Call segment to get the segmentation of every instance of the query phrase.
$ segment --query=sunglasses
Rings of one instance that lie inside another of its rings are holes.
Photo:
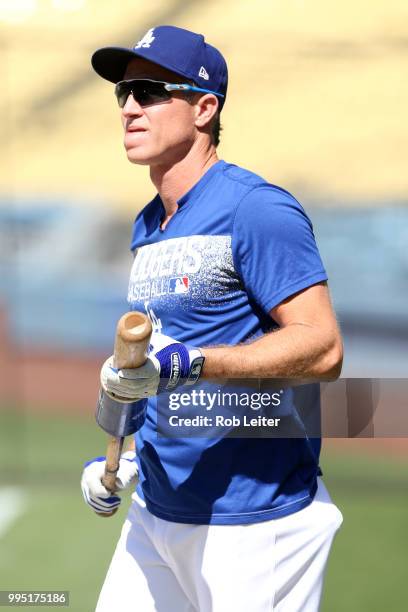
[[[177,91],[190,92],[210,93],[222,98],[225,96],[213,91],[184,83],[180,84],[157,81],[149,79],[132,79],[118,82],[115,87],[115,94],[120,108],[124,107],[128,98],[131,94],[136,102],[143,107],[171,100],[171,92]]]

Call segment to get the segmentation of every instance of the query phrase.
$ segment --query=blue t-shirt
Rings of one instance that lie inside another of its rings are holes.
[[[159,229],[165,210],[158,194],[138,215],[135,222],[131,247],[135,257],[130,277],[128,298],[130,309],[148,312],[155,330],[193,346],[234,345],[259,336],[277,326],[268,313],[277,305],[296,292],[327,279],[315,242],[312,225],[302,207],[291,194],[248,171],[219,160],[178,202],[179,208],[164,230]],[[202,524],[246,524],[277,518],[300,510],[311,502],[316,490],[320,444],[319,438],[195,437],[171,438],[157,435],[157,411],[164,399],[151,398],[148,403],[146,421],[136,435],[140,480],[138,491],[153,514],[168,521]],[[319,409],[319,385],[307,385],[305,400],[309,407]],[[286,409],[289,402],[295,410],[295,391],[288,389],[286,397]]]

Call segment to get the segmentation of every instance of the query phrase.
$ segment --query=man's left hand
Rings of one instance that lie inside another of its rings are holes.
[[[101,383],[104,390],[114,398],[121,398],[131,401],[157,395],[166,391],[172,391],[181,385],[193,385],[199,378],[203,367],[204,359],[199,349],[179,342],[162,334],[152,334],[148,358],[145,364],[138,368],[116,370],[113,366],[113,356],[107,359],[101,368]]]

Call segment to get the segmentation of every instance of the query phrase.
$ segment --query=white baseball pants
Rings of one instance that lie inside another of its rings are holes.
[[[319,607],[326,564],[333,539],[342,522],[342,514],[331,500],[323,482],[319,480],[318,492],[309,507],[287,517],[248,525],[197,525],[169,522],[156,517],[146,510],[144,502],[135,494],[100,595],[95,612],[316,612]]]

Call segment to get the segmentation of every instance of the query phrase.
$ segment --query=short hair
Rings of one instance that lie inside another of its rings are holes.
[[[217,109],[217,111],[212,121],[211,130],[211,135],[213,142],[216,148],[219,145],[220,141],[220,134],[222,130],[222,128],[220,120],[220,113]]]

